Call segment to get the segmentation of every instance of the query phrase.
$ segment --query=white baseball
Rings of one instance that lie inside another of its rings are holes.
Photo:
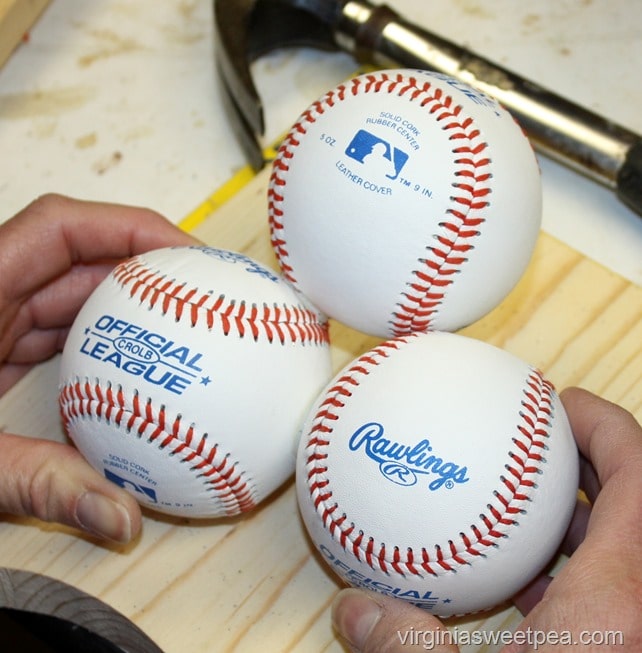
[[[304,521],[315,546],[331,568],[349,584],[407,600],[441,616],[470,613],[497,606],[524,586],[551,560],[565,533],[574,508],[578,484],[578,453],[563,406],[552,387],[537,370],[508,353],[480,341],[445,332],[427,332],[389,340],[357,359],[334,378],[314,405],[304,425],[297,461],[297,496]]]
[[[530,259],[541,225],[541,185],[538,165],[531,146],[512,116],[490,97],[450,77],[425,71],[393,70],[364,74],[336,87],[312,105],[299,118],[284,141],[274,162],[268,196],[272,243],[284,275],[326,314],[358,330],[385,338],[424,330],[455,330],[477,320],[501,302],[522,275]]]
[[[299,428],[308,408],[332,374],[326,320],[278,275],[244,255],[209,247],[180,247],[155,250],[121,263],[93,292],[75,319],[62,356],[59,400],[66,431],[84,456],[103,475],[131,492],[144,505],[164,513],[190,517],[213,517],[233,515],[250,510],[293,474]]]

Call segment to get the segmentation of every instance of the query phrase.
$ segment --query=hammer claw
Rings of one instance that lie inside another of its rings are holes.
[[[251,74],[251,64],[261,56],[278,48],[297,47],[307,47],[326,50],[338,49],[329,25],[319,20],[316,15],[288,0],[276,0],[265,2],[258,0],[215,0],[214,5],[216,59],[218,76],[221,82],[225,109],[251,165],[256,171],[266,164],[258,138],[265,133],[265,123],[262,103]],[[301,4],[309,7],[310,0],[304,0]]]
[[[264,133],[263,109],[251,75],[250,64],[258,57],[279,47],[306,46],[328,50],[341,49],[355,56],[359,61],[387,67],[420,68],[444,73],[477,88],[500,101],[522,125],[536,149],[615,191],[622,202],[642,216],[642,137],[558,96],[485,59],[407,21],[386,5],[374,5],[368,0],[214,0],[218,68],[231,111],[230,116],[239,129],[241,140],[253,166],[257,169],[265,164],[257,138]]]

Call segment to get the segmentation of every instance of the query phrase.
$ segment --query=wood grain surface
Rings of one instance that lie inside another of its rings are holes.
[[[243,518],[196,522],[146,513],[143,536],[125,549],[102,545],[67,528],[7,516],[0,524],[0,565],[58,578],[102,600],[132,620],[167,653],[286,651],[312,653],[344,651],[331,629],[330,604],[340,586],[312,550],[298,516],[293,485],[290,481],[255,512]],[[495,344],[538,366],[559,389],[578,384],[626,407],[642,420],[642,290],[542,233],[527,272],[512,293],[493,312],[461,332]],[[243,252],[275,267],[269,244],[265,193],[267,170],[193,231],[208,244]],[[56,403],[58,359],[39,366],[0,400],[0,427],[12,433],[63,440]],[[378,342],[334,322],[331,328],[333,360],[335,370]],[[522,618],[511,606],[504,606],[489,613],[447,621],[451,628],[494,631],[513,629]],[[466,653],[499,651],[500,645],[461,649]]]

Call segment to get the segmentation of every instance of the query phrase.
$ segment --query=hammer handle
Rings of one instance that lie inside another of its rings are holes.
[[[338,45],[362,61],[373,62],[383,66],[398,66],[433,70],[463,81],[495,98],[514,115],[538,150],[614,190],[623,202],[642,216],[642,140],[639,135],[565,99],[471,52],[408,22],[387,6],[370,4],[367,0],[345,0],[341,5],[341,15],[335,17],[335,38]]]

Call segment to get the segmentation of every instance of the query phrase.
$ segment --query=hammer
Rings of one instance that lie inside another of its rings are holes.
[[[222,85],[225,104],[246,155],[255,171],[266,165],[258,139],[265,129],[262,104],[251,75],[250,64],[261,56],[275,49],[295,46],[349,52],[360,62],[385,67],[419,68],[444,73],[475,87],[498,100],[518,121],[537,150],[613,190],[624,204],[642,216],[642,138],[637,134],[565,99],[469,51],[412,24],[385,5],[375,5],[366,0],[214,0],[217,69]]]

